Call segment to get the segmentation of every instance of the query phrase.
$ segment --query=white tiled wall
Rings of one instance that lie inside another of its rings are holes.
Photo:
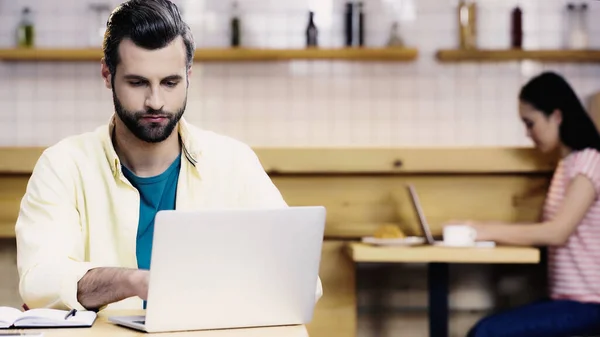
[[[399,19],[406,44],[420,49],[420,57],[414,63],[286,62],[274,63],[196,64],[190,90],[187,119],[204,127],[234,136],[256,146],[501,146],[529,145],[517,116],[517,93],[523,82],[544,68],[560,71],[570,80],[583,99],[600,89],[600,65],[546,64],[519,62],[492,64],[439,64],[434,57],[436,49],[455,47],[457,39],[455,16],[456,0],[366,0],[367,46],[378,47],[385,43],[391,22]],[[98,63],[0,63],[0,146],[49,145],[68,135],[85,131],[106,122],[112,111],[111,93],[102,86]],[[343,0],[240,0],[244,30],[243,39],[245,45],[255,47],[302,47],[309,8],[316,10],[322,47],[342,46]],[[41,47],[88,46],[93,16],[88,4],[104,0],[0,0],[0,47],[13,46],[14,28],[18,21],[20,9],[27,4],[34,10],[37,32],[37,45]],[[515,3],[521,3],[524,9],[525,47],[554,48],[562,46],[565,0],[479,0],[479,44],[483,47],[503,48],[509,44],[509,13]],[[198,47],[223,47],[227,45],[227,28],[230,0],[178,0],[195,34]],[[590,1],[590,46],[600,48],[600,21],[592,19],[600,14],[600,1]],[[106,0],[113,7],[118,1]]]

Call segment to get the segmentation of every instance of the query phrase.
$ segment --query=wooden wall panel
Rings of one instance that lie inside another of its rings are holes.
[[[436,234],[439,230],[439,225],[449,219],[501,220],[530,221],[538,216],[544,192],[555,161],[554,156],[542,156],[532,148],[344,148],[254,148],[264,167],[272,176],[291,205],[321,204],[328,207],[327,236],[353,238],[371,234],[376,227],[383,223],[390,222],[398,223],[410,233],[415,233],[417,226],[403,184],[414,181],[421,196],[428,219]],[[44,148],[0,148],[0,236],[12,236],[14,224],[18,210],[18,204],[24,192],[27,178]]]
[[[29,177],[29,175],[0,175],[0,238],[14,237],[14,227],[18,215],[20,202],[24,194]]]
[[[458,148],[258,148],[253,148],[267,172],[288,174],[299,173],[315,174],[319,173],[425,173],[519,173],[548,172],[554,170],[557,158],[556,154],[544,155],[532,148],[503,147],[493,148],[484,147]],[[0,147],[0,173],[30,173],[44,148],[40,147]]]
[[[326,240],[323,245],[322,256],[320,270],[320,275],[323,285],[323,296],[317,304],[312,322],[307,326],[310,337],[355,337],[357,328],[357,306],[355,265],[344,251],[345,241]]]
[[[549,175],[530,176],[522,175],[415,175],[389,176],[351,176],[310,176],[301,177],[282,176],[272,178],[290,205],[324,205],[327,209],[327,221],[326,236],[333,238],[356,238],[372,234],[376,227],[384,223],[398,223],[408,235],[421,235],[416,216],[405,187],[405,183],[412,183],[416,186],[425,214],[434,234],[441,234],[441,224],[450,220],[464,220],[535,221],[539,218],[545,194],[549,181]]]
[[[409,182],[415,184],[426,215],[434,233],[439,234],[441,224],[447,220],[456,219],[522,221],[534,221],[539,217],[549,179],[548,175],[519,175],[423,175],[377,176],[347,175],[343,176],[276,176],[272,178],[290,205],[324,205],[328,210],[326,236],[336,238],[356,238],[370,234],[382,223],[398,223],[409,235],[420,234],[417,224],[417,220],[404,185]],[[26,187],[28,175],[0,175],[0,237],[12,237],[21,199]]]
[[[456,148],[256,148],[255,150],[266,170],[275,173],[340,173],[344,174],[353,173],[507,173],[518,173],[552,171],[556,164],[557,156],[553,154],[544,155],[532,148],[514,148],[458,147]]]

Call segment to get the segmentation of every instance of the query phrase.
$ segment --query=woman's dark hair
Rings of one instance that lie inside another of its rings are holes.
[[[108,20],[103,45],[103,49],[105,61],[113,78],[119,61],[119,46],[123,39],[128,38],[138,46],[150,50],[163,48],[179,36],[183,38],[186,50],[186,55],[188,68],[192,65],[195,46],[191,30],[183,20],[177,6],[169,0],[129,0],[118,6],[111,14]]]
[[[572,88],[562,76],[552,72],[545,72],[530,80],[522,89],[519,96],[520,100],[529,104],[547,116],[550,116],[554,111],[559,110],[562,114],[562,121],[559,128],[559,135],[562,143],[566,146],[573,150],[581,150],[587,148],[592,148],[600,151],[600,135],[594,123],[586,111],[580,100]]]

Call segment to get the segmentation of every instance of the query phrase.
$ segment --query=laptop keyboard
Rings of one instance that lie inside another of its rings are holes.
[[[145,320],[141,320],[139,321],[132,321],[135,323],[145,325]]]

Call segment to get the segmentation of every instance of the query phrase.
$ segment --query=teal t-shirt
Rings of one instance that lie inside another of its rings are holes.
[[[156,213],[161,210],[175,210],[177,186],[181,164],[181,156],[179,156],[170,166],[167,170],[158,176],[141,178],[137,176],[123,165],[123,172],[125,176],[139,192],[140,196],[139,224],[138,222],[136,253],[139,269],[149,270],[152,248],[154,228],[154,222]]]

